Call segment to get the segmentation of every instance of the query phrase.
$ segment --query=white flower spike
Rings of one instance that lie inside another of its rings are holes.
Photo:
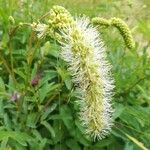
[[[110,131],[113,123],[112,120],[112,114],[113,110],[111,106],[111,100],[113,85],[113,81],[110,74],[111,74],[110,69],[111,68],[109,64],[106,60],[106,54],[104,46],[101,40],[97,29],[92,26],[89,21],[86,17],[77,18],[74,25],[67,28],[62,34],[63,38],[66,40],[62,41],[62,50],[61,54],[63,59],[69,64],[69,71],[71,71],[75,85],[80,88],[80,93],[81,91],[82,98],[79,102],[80,106],[80,119],[82,123],[85,128],[86,134],[90,136],[94,139],[101,139],[105,137]]]

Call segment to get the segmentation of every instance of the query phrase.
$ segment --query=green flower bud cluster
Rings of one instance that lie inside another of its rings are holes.
[[[63,32],[67,29],[65,28],[67,28],[73,25],[74,24],[74,20],[70,13],[63,7],[59,6],[53,6],[53,7],[50,11],[48,18],[48,20],[49,32],[48,32],[50,36],[59,42],[61,42],[63,37],[60,35],[60,31]]]
[[[50,10],[50,14],[48,18],[49,19],[48,22],[49,26],[54,29],[56,30],[63,29],[68,27],[72,24],[73,24],[74,21],[72,16],[71,15],[64,7],[59,6],[55,6]]]
[[[8,19],[10,23],[10,24],[14,25],[15,23],[15,21],[13,17],[11,16],[10,15]]]
[[[117,28],[122,36],[124,40],[126,45],[129,49],[133,49],[135,47],[135,43],[132,36],[131,32],[126,23],[122,20],[118,18],[114,18],[108,19],[109,20],[102,18],[96,17],[92,19],[93,24],[98,25],[107,26],[105,27],[113,26]]]
[[[74,24],[74,20],[70,13],[63,7],[59,6],[53,6],[53,7],[48,14],[49,14],[48,16],[48,20],[46,24],[44,24],[38,23],[35,29],[34,30],[38,32],[38,37],[41,38],[46,37],[44,36],[48,35],[52,38],[58,41],[59,42],[61,42],[63,37],[61,36],[60,32],[64,32],[66,29]]]

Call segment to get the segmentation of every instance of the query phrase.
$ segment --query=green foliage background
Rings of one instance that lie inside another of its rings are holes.
[[[47,150],[51,149],[58,150],[112,150],[146,150],[150,149],[150,11],[150,4],[149,0],[97,0],[38,0],[0,0],[0,150],[24,150],[28,149],[35,150]],[[93,142],[83,134],[83,129],[78,119],[78,107],[75,102],[78,98],[75,90],[71,81],[71,77],[68,71],[66,70],[67,66],[65,62],[60,58],[59,53],[60,48],[58,44],[50,39],[45,39],[40,42],[37,38],[34,38],[34,34],[29,27],[23,27],[15,30],[16,25],[20,22],[36,22],[38,18],[50,10],[51,7],[56,4],[63,6],[67,9],[74,15],[85,14],[91,18],[97,16],[109,18],[112,17],[119,17],[126,21],[132,31],[136,44],[135,49],[130,50],[126,48],[122,39],[118,32],[114,29],[108,29],[104,28],[100,30],[103,38],[107,47],[108,60],[112,65],[112,70],[116,88],[114,89],[113,105],[115,112],[113,117],[115,122],[112,132],[108,137],[100,141]],[[31,86],[31,81],[36,76],[37,72],[40,73],[41,78],[37,86]],[[12,101],[12,95],[16,92],[22,96],[15,102]],[[11,25],[9,21],[9,16],[13,16],[15,20],[15,24]],[[44,56],[41,55],[41,51],[47,54]]]

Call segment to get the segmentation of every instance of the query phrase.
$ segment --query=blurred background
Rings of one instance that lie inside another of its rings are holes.
[[[66,150],[66,149],[79,150],[81,149],[88,150],[146,150],[150,149],[150,0],[0,0],[0,47],[6,47],[8,40],[9,21],[8,18],[12,15],[16,23],[23,22],[36,22],[38,18],[50,10],[53,5],[60,5],[65,7],[74,16],[79,16],[84,14],[91,18],[99,16],[105,18],[118,17],[124,20],[128,25],[131,31],[136,44],[135,49],[131,50],[127,49],[122,38],[116,29],[109,29],[103,28],[100,32],[107,48],[108,57],[109,61],[112,65],[112,70],[115,81],[115,87],[113,102],[115,110],[114,116],[115,124],[111,135],[102,141],[94,142],[89,141],[80,134],[78,134],[78,130],[74,126],[80,128],[77,122],[75,121],[73,128],[71,125],[74,120],[69,121],[64,119],[74,116],[74,114],[70,108],[63,105],[62,108],[64,107],[67,112],[63,111],[65,118],[62,119],[62,125],[64,123],[64,132],[61,138],[55,139],[52,143],[52,149],[60,150],[60,148]],[[30,31],[25,29],[18,33],[14,39],[18,45],[16,45],[15,49],[25,49],[28,37],[29,37]],[[72,135],[71,130],[76,130],[76,134]],[[72,108],[72,104],[68,104]],[[0,72],[1,76],[4,73]],[[57,126],[55,123],[53,127]],[[66,116],[71,115],[73,116]]]

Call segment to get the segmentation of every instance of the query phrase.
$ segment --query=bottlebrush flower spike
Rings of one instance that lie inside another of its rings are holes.
[[[63,45],[61,54],[63,59],[69,64],[69,71],[71,71],[75,85],[80,88],[82,99],[79,101],[80,105],[80,118],[85,129],[87,135],[91,136],[94,140],[103,138],[110,132],[112,124],[112,114],[113,110],[110,103],[112,94],[113,85],[113,81],[110,75],[110,66],[106,60],[106,54],[104,46],[102,42],[99,38],[99,34],[97,30],[92,26],[87,18],[83,17],[84,18],[78,18],[75,22],[76,26],[70,26],[67,31],[61,34],[65,40],[61,44]]]

